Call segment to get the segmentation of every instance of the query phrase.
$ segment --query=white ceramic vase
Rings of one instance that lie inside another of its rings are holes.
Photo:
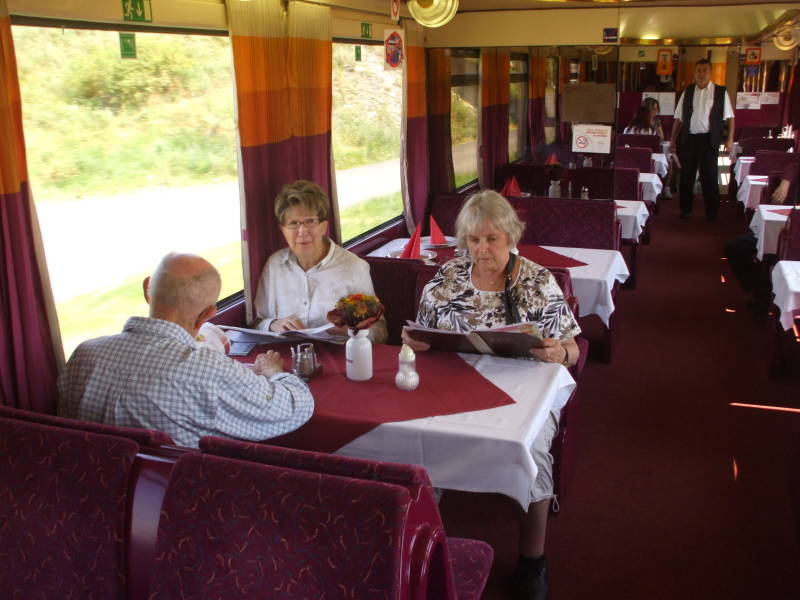
[[[354,334],[352,330],[348,330],[348,334],[349,338],[346,344],[346,374],[348,379],[356,381],[365,381],[370,379],[373,374],[372,357],[372,343],[368,336],[368,329],[363,329]]]

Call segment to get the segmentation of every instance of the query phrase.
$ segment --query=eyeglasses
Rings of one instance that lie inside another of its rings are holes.
[[[283,223],[283,227],[294,230],[299,229],[302,225],[307,229],[312,229],[316,227],[321,223],[321,219],[317,218],[310,218],[302,221],[291,221],[284,224]]]

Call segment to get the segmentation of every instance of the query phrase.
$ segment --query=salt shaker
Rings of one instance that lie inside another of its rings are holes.
[[[589,199],[589,190],[587,186],[582,186],[581,190],[580,191],[580,198],[585,199]]]
[[[415,352],[405,343],[402,347],[398,357],[398,371],[395,378],[395,382],[398,389],[406,391],[411,391],[417,388],[419,381],[419,377],[415,367]]]

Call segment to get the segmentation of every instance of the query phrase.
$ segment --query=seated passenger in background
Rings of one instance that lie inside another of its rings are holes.
[[[301,179],[283,186],[275,200],[274,211],[288,247],[277,251],[267,261],[259,281],[255,300],[256,328],[277,332],[322,326],[328,323],[327,314],[341,297],[356,293],[375,295],[367,262],[336,244],[326,236],[330,204],[327,194],[316,184]],[[370,330],[370,338],[375,342],[385,342],[387,335],[385,318],[381,318]]]
[[[462,331],[526,322],[536,323],[545,341],[545,347],[529,350],[536,360],[570,367],[578,361],[579,349],[574,338],[580,329],[554,277],[547,269],[511,252],[521,237],[524,227],[511,205],[497,192],[486,190],[472,195],[465,202],[456,220],[458,247],[468,253],[445,263],[424,288],[416,321],[426,327]],[[549,585],[544,550],[548,511],[554,492],[550,445],[557,431],[560,412],[553,409],[530,449],[538,471],[527,512],[522,520],[518,565],[515,577],[516,598],[539,600],[547,598]],[[427,350],[429,346],[413,339],[404,331],[403,341],[417,351]]]
[[[653,123],[654,116],[646,105],[642,105],[637,108],[631,123],[624,129],[624,134],[649,135],[659,135],[657,130]]]
[[[655,134],[659,136],[660,140],[664,141],[664,133],[662,124],[658,116],[660,112],[660,103],[656,98],[650,97],[644,98],[643,105],[650,111],[650,124],[653,129]]]
[[[268,439],[296,429],[310,418],[315,406],[308,386],[296,376],[283,371],[281,356],[273,350],[258,356],[252,369],[210,348],[197,345],[195,338],[201,325],[215,314],[221,283],[219,272],[209,263],[196,255],[170,254],[163,258],[153,275],[144,280],[144,295],[150,307],[149,317],[131,317],[120,334],[85,341],[75,350],[58,382],[60,416],[115,425],[159,430],[170,435],[178,445],[196,447],[201,436],[210,435],[257,441]]]

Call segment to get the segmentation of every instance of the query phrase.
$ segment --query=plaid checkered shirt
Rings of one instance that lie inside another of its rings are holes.
[[[200,436],[213,435],[255,441],[268,439],[296,429],[310,418],[315,405],[307,384],[290,373],[281,373],[268,378],[256,374],[249,368],[210,348],[199,346],[187,331],[175,323],[153,318],[132,317],[127,322],[121,334],[86,341],[75,350],[59,380],[59,416],[116,425],[152,429],[166,432],[180,445],[196,447]]]

